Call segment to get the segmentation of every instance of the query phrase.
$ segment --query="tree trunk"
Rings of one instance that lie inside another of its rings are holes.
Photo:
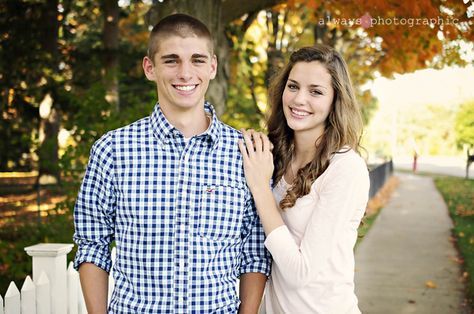
[[[44,139],[41,143],[38,151],[39,161],[39,178],[44,175],[52,175],[58,183],[60,179],[59,159],[58,154],[58,137],[60,125],[60,118],[61,114],[59,106],[55,101],[56,97],[56,83],[52,77],[47,78],[48,83],[45,89],[45,94],[51,95],[52,101],[51,109],[48,116],[41,117],[40,127],[44,135]],[[51,68],[52,76],[57,74],[58,68],[58,32],[59,28],[58,15],[58,0],[50,0],[46,2],[43,13],[44,15],[44,26],[42,40],[42,46],[48,55],[47,66]]]
[[[267,28],[272,31],[272,35],[270,37],[268,42],[267,55],[267,69],[265,73],[265,83],[268,87],[270,80],[284,65],[285,61],[284,58],[284,54],[282,50],[282,40],[278,37],[279,31],[284,32],[284,28],[285,24],[283,24],[283,29],[280,29],[279,21],[280,19],[280,12],[277,10],[267,10]]]
[[[40,164],[39,173],[39,178],[45,175],[53,176],[57,183],[60,179],[60,173],[58,153],[58,137],[61,119],[60,110],[53,107],[47,118],[41,120],[41,129],[44,135],[44,139],[41,144],[39,152],[39,160]],[[48,183],[53,183],[49,178]]]
[[[119,90],[119,81],[118,77],[119,71],[119,60],[118,56],[119,40],[119,16],[120,10],[117,0],[102,0],[101,5],[104,17],[103,34],[103,45],[104,51],[103,55],[104,75],[104,83],[106,90],[106,100],[113,106],[116,111],[120,111]]]
[[[335,47],[337,40],[337,30],[335,29],[332,31],[329,30],[326,21],[330,21],[332,18],[331,12],[326,10],[323,3],[321,4],[316,11],[316,17],[318,21],[323,20],[326,22],[322,23],[315,23],[313,29],[314,41],[315,43],[324,44],[328,45],[332,47]]]

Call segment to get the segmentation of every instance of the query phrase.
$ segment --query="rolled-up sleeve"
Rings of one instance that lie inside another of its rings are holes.
[[[109,273],[111,266],[110,245],[114,238],[115,207],[116,203],[116,192],[114,184],[114,160],[112,146],[112,138],[110,132],[98,140],[93,146],[91,150],[89,162],[86,171],[76,202],[74,209],[74,218],[75,232],[73,238],[78,247],[74,262],[74,267],[78,269],[80,264],[86,262],[92,263]]]
[[[244,226],[242,234],[242,239],[243,243],[242,250],[242,260],[240,274],[248,273],[262,273],[268,276],[270,275],[271,265],[271,257],[264,244],[265,240],[265,235],[252,198],[249,191],[247,200],[244,221]]]

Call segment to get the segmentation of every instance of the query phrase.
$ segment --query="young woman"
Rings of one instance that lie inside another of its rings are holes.
[[[366,164],[358,153],[359,142],[362,126],[360,110],[356,102],[347,66],[341,55],[331,48],[323,45],[303,48],[293,53],[288,64],[271,83],[269,97],[272,109],[268,124],[269,138],[259,132],[242,130],[244,139],[239,144],[243,156],[245,174],[267,237],[265,244],[273,258],[272,271],[265,294],[265,308],[267,313],[360,313],[354,290],[354,257],[353,250],[357,237],[357,229],[365,210],[368,198],[369,180]],[[269,184],[273,178],[273,192]]]

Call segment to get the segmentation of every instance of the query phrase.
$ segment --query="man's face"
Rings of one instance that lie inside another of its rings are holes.
[[[160,42],[158,50],[154,57],[153,63],[147,56],[143,61],[143,67],[147,78],[156,83],[160,105],[171,110],[186,111],[197,106],[202,106],[204,102],[204,97],[211,79],[215,78],[217,66],[217,60],[215,55],[211,54],[208,40],[196,37],[188,37],[184,38],[177,36],[171,36],[164,39]]]

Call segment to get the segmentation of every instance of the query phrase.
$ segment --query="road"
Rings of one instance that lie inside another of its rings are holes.
[[[435,156],[419,156],[417,163],[417,172],[422,173],[428,173],[446,175],[461,177],[465,177],[466,161],[466,157],[457,157]],[[413,163],[413,159],[408,157],[397,157],[393,159],[395,170],[412,170]],[[474,163],[470,168],[469,176],[471,179],[474,178]]]

